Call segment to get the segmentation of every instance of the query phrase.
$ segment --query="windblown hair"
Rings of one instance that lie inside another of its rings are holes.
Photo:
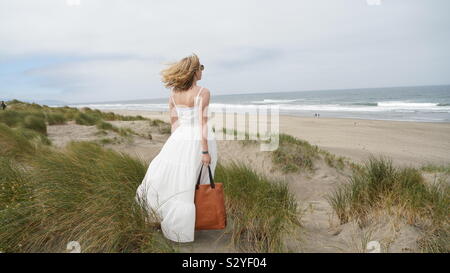
[[[175,91],[185,91],[191,88],[192,84],[193,85],[195,74],[200,68],[200,64],[199,59],[197,55],[193,53],[193,55],[186,57],[179,61],[174,63],[168,63],[169,67],[161,71],[162,81],[166,88],[174,88]]]

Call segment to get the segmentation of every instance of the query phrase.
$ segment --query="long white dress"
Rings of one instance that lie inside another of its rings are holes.
[[[161,229],[165,237],[176,242],[194,242],[195,220],[195,206],[194,202],[195,186],[202,165],[201,156],[202,147],[201,143],[200,110],[200,94],[204,87],[201,87],[194,100],[194,107],[177,107],[172,97],[178,117],[179,125],[167,140],[159,153],[151,162],[145,176],[136,193],[136,200],[154,217],[161,222]],[[217,149],[216,140],[211,127],[208,123],[208,148],[211,158],[210,168],[213,176],[217,162]],[[206,166],[202,170],[201,184],[210,183]]]

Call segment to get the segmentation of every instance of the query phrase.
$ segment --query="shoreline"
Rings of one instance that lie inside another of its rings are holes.
[[[450,123],[444,122],[393,121],[389,120],[377,120],[353,118],[308,117],[280,114],[279,119],[279,131],[307,141],[312,144],[337,155],[347,157],[361,164],[370,154],[390,157],[394,164],[398,165],[418,167],[427,164],[445,165],[450,164]],[[112,112],[124,115],[139,115],[152,119],[159,119],[168,122],[169,118],[168,111],[156,111],[113,109],[98,109],[107,112]]]

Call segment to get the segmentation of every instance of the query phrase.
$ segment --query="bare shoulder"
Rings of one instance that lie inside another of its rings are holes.
[[[210,90],[207,88],[205,87],[204,86],[200,95],[204,98],[209,98],[210,96]]]

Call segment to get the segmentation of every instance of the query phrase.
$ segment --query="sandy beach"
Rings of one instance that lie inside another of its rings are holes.
[[[355,221],[343,225],[338,222],[332,208],[326,198],[338,186],[347,181],[351,175],[351,170],[348,166],[340,170],[330,166],[323,160],[315,160],[313,172],[300,172],[289,174],[284,173],[274,165],[271,154],[260,150],[258,145],[241,145],[238,141],[218,140],[219,163],[226,164],[232,161],[239,161],[249,166],[257,172],[273,179],[280,179],[286,182],[302,211],[302,229],[290,235],[285,242],[288,251],[297,252],[343,252],[366,251],[360,247],[362,238],[371,233],[370,237],[383,243],[388,252],[418,251],[417,241],[423,233],[420,229],[407,224],[402,220],[385,215],[376,216],[371,224],[361,229]],[[288,116],[283,115],[279,117],[279,131],[316,145],[322,150],[347,158],[351,162],[362,163],[370,154],[388,156],[396,166],[411,166],[420,167],[429,163],[439,166],[450,164],[450,123],[407,122],[337,118],[323,118]],[[143,159],[148,163],[157,155],[169,135],[162,135],[146,121],[110,121],[114,126],[130,128],[139,134],[129,143],[125,142],[105,145],[111,148]],[[198,231],[196,235],[196,243],[180,248],[184,252],[233,252],[237,250],[228,246],[229,234],[225,231]],[[55,146],[63,147],[71,140],[97,140],[95,126],[84,126],[71,123],[67,125],[49,126],[49,136]],[[125,110],[101,110],[105,112],[111,111],[123,115],[139,115],[152,119],[159,119],[169,122],[169,112],[160,112]],[[436,175],[422,172],[427,182],[434,183]],[[301,243],[294,243],[293,236],[302,237]],[[151,140],[145,137],[149,133],[153,136]],[[213,117],[220,118],[220,114]]]
[[[433,238],[426,234],[429,228],[421,225],[428,219],[413,222],[407,217],[412,209],[403,211],[404,205],[370,210],[366,217],[371,221],[361,222],[356,218],[347,219],[338,214],[336,203],[328,199],[341,189],[354,177],[354,170],[360,167],[355,164],[368,159],[370,155],[380,155],[391,158],[393,165],[419,167],[408,172],[381,174],[390,179],[404,179],[409,183],[413,182],[420,186],[422,198],[413,200],[431,200],[435,203],[422,203],[415,213],[420,213],[424,209],[430,209],[425,215],[429,215],[432,211],[446,206],[440,203],[439,191],[427,191],[428,187],[440,187],[437,183],[448,181],[449,175],[448,168],[436,168],[450,163],[449,123],[431,123],[286,116],[279,116],[279,132],[289,135],[281,138],[279,149],[273,152],[262,151],[259,144],[252,141],[237,141],[223,140],[220,119],[229,121],[229,117],[214,113],[210,125],[215,127],[218,151],[218,161],[227,175],[233,174],[233,162],[241,164],[252,174],[242,179],[240,170],[233,179],[221,174],[217,179],[225,183],[245,183],[261,175],[262,179],[258,183],[284,182],[273,184],[284,188],[289,195],[299,217],[299,223],[293,230],[285,231],[280,238],[283,252],[367,252],[368,239],[380,242],[383,252],[417,252],[425,249],[420,243],[421,238]],[[130,169],[127,165],[123,170],[122,154],[132,156],[125,161],[133,163],[136,158],[142,159],[141,176],[170,137],[169,124],[157,120],[169,121],[169,112],[160,112],[121,110],[102,110],[102,121],[87,122],[100,112],[85,109],[64,121],[64,117],[79,110],[62,108],[63,114],[47,114],[49,124],[45,129],[52,150],[58,158],[77,145],[82,149],[96,147],[94,153],[85,149],[82,154],[90,157],[98,153],[121,152],[122,156],[116,153],[119,168],[115,167],[119,175]],[[244,250],[233,243],[232,235],[239,231],[239,226],[230,225],[226,230],[204,230],[196,232],[194,242],[175,246],[180,252],[239,252]],[[8,143],[9,129],[4,126],[5,153],[18,142],[14,139]],[[249,125],[250,121],[236,117],[237,131],[241,131],[243,123]],[[111,111],[121,115],[132,116],[140,115],[152,120],[144,120],[138,117],[119,117],[106,113]],[[420,168],[429,163],[434,164],[435,169],[428,171]],[[403,192],[390,191],[399,196],[410,192],[408,188]],[[61,122],[50,125],[50,121],[55,121],[56,117],[63,117]],[[227,129],[234,130],[232,123],[225,122]],[[262,184],[257,189],[262,192],[267,185]],[[346,205],[345,200],[340,199],[339,205]],[[410,185],[398,180],[398,185]],[[270,189],[266,198],[273,197]],[[48,177],[59,172],[49,172]],[[410,195],[403,198],[409,202]],[[66,161],[73,160],[71,154]],[[24,108],[19,103],[16,108]],[[76,145],[72,141],[82,141]],[[37,125],[35,130],[43,129]],[[75,160],[74,165],[82,161]],[[101,146],[85,146],[95,144]],[[265,197],[259,201],[265,202]]]
[[[321,118],[280,115],[280,132],[292,135],[309,142],[337,155],[347,157],[357,162],[363,162],[370,154],[387,156],[393,159],[393,164],[407,166],[421,166],[428,163],[440,165],[450,164],[450,123],[415,122],[353,119],[347,118]],[[169,112],[160,112],[129,110],[103,110],[125,115],[141,115],[149,118],[169,121]]]

